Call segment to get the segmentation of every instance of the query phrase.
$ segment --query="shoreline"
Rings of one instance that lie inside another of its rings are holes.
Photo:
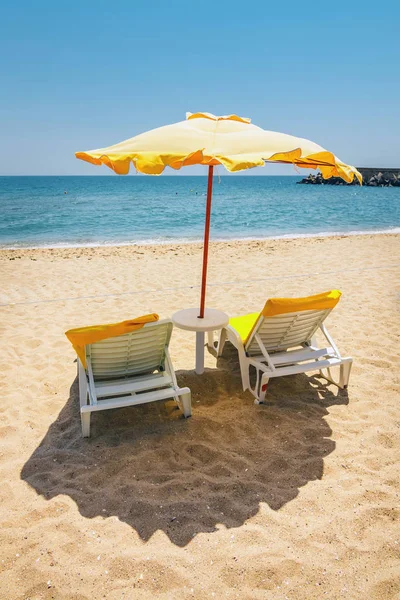
[[[142,240],[135,242],[101,242],[77,244],[71,244],[28,246],[4,246],[0,245],[0,252],[12,251],[53,250],[97,249],[95,248],[118,248],[163,247],[184,245],[185,246],[195,246],[203,244],[203,238],[197,238],[195,239],[174,239],[162,241],[146,240]],[[210,240],[210,244],[239,243],[264,242],[284,240],[317,239],[337,238],[363,236],[388,235],[400,235],[400,227],[395,227],[385,230],[345,231],[296,234],[284,234],[275,236],[257,237],[231,238],[217,238]]]

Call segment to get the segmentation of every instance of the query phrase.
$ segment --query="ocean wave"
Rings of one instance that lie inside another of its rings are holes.
[[[188,244],[197,244],[203,242],[203,238],[199,237],[189,238],[190,237],[172,238],[167,239],[153,238],[133,241],[121,242],[116,240],[110,241],[101,241],[82,243],[44,243],[33,246],[27,245],[0,245],[0,250],[20,250],[53,249],[86,248],[111,247],[142,246]],[[244,242],[274,240],[308,239],[324,237],[341,237],[369,235],[396,234],[400,234],[400,227],[393,227],[395,228],[381,229],[377,230],[325,231],[314,233],[291,233],[278,235],[252,236],[239,237],[235,236],[229,237],[217,237],[210,240],[212,242],[226,243],[235,241]]]

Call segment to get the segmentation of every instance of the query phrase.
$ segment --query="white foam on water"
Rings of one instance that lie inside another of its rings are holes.
[[[61,242],[56,244],[42,244],[34,246],[22,245],[0,245],[0,250],[24,250],[47,249],[97,248],[100,247],[115,247],[138,246],[188,244],[202,243],[203,239],[201,237],[191,238],[178,238],[160,239],[158,238],[124,242],[112,241],[103,242],[103,241],[83,243],[76,243],[66,244]],[[259,237],[234,237],[214,238],[210,240],[213,242],[255,241],[276,240],[283,239],[287,240],[294,239],[301,239],[327,237],[340,237],[389,234],[400,234],[400,227],[388,228],[390,229],[357,231],[358,230],[346,231],[324,231],[316,233],[308,233],[288,234],[274,235]]]

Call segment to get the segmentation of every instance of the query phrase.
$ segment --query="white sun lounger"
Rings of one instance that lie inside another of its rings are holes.
[[[230,341],[238,350],[243,389],[248,390],[255,396],[255,403],[264,403],[269,379],[282,376],[318,370],[323,377],[341,388],[347,388],[352,364],[352,357],[342,357],[332,338],[324,325],[325,319],[339,300],[341,294],[337,289],[326,293],[304,298],[291,299],[279,298],[268,300],[261,313],[255,313],[231,319],[229,325],[221,331],[218,344],[218,355],[221,355],[226,340]],[[324,347],[319,346],[316,337],[318,328],[328,344]],[[335,381],[331,374],[331,367],[340,366],[339,382]],[[250,377],[250,370],[253,366],[256,372],[255,386],[251,388]]]
[[[84,437],[90,437],[90,417],[92,412],[136,405],[173,398],[181,408],[185,417],[191,416],[191,393],[189,387],[179,388],[168,349],[173,327],[172,321],[167,319],[151,323],[147,323],[141,328],[125,334],[86,345],[86,370],[78,357],[79,390],[82,431]]]

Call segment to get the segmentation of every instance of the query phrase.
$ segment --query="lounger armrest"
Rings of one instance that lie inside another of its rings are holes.
[[[189,387],[178,387],[174,389],[179,395],[183,395],[190,394],[191,396],[191,391]]]
[[[217,356],[221,356],[226,340],[232,343],[232,344],[238,351],[240,355],[245,354],[244,347],[243,343],[237,331],[231,326],[227,325],[220,330],[217,349]]]
[[[240,347],[244,348],[244,345],[242,340],[240,336],[236,330],[230,325],[227,326],[223,328],[226,332],[227,338],[235,347],[239,349]]]

